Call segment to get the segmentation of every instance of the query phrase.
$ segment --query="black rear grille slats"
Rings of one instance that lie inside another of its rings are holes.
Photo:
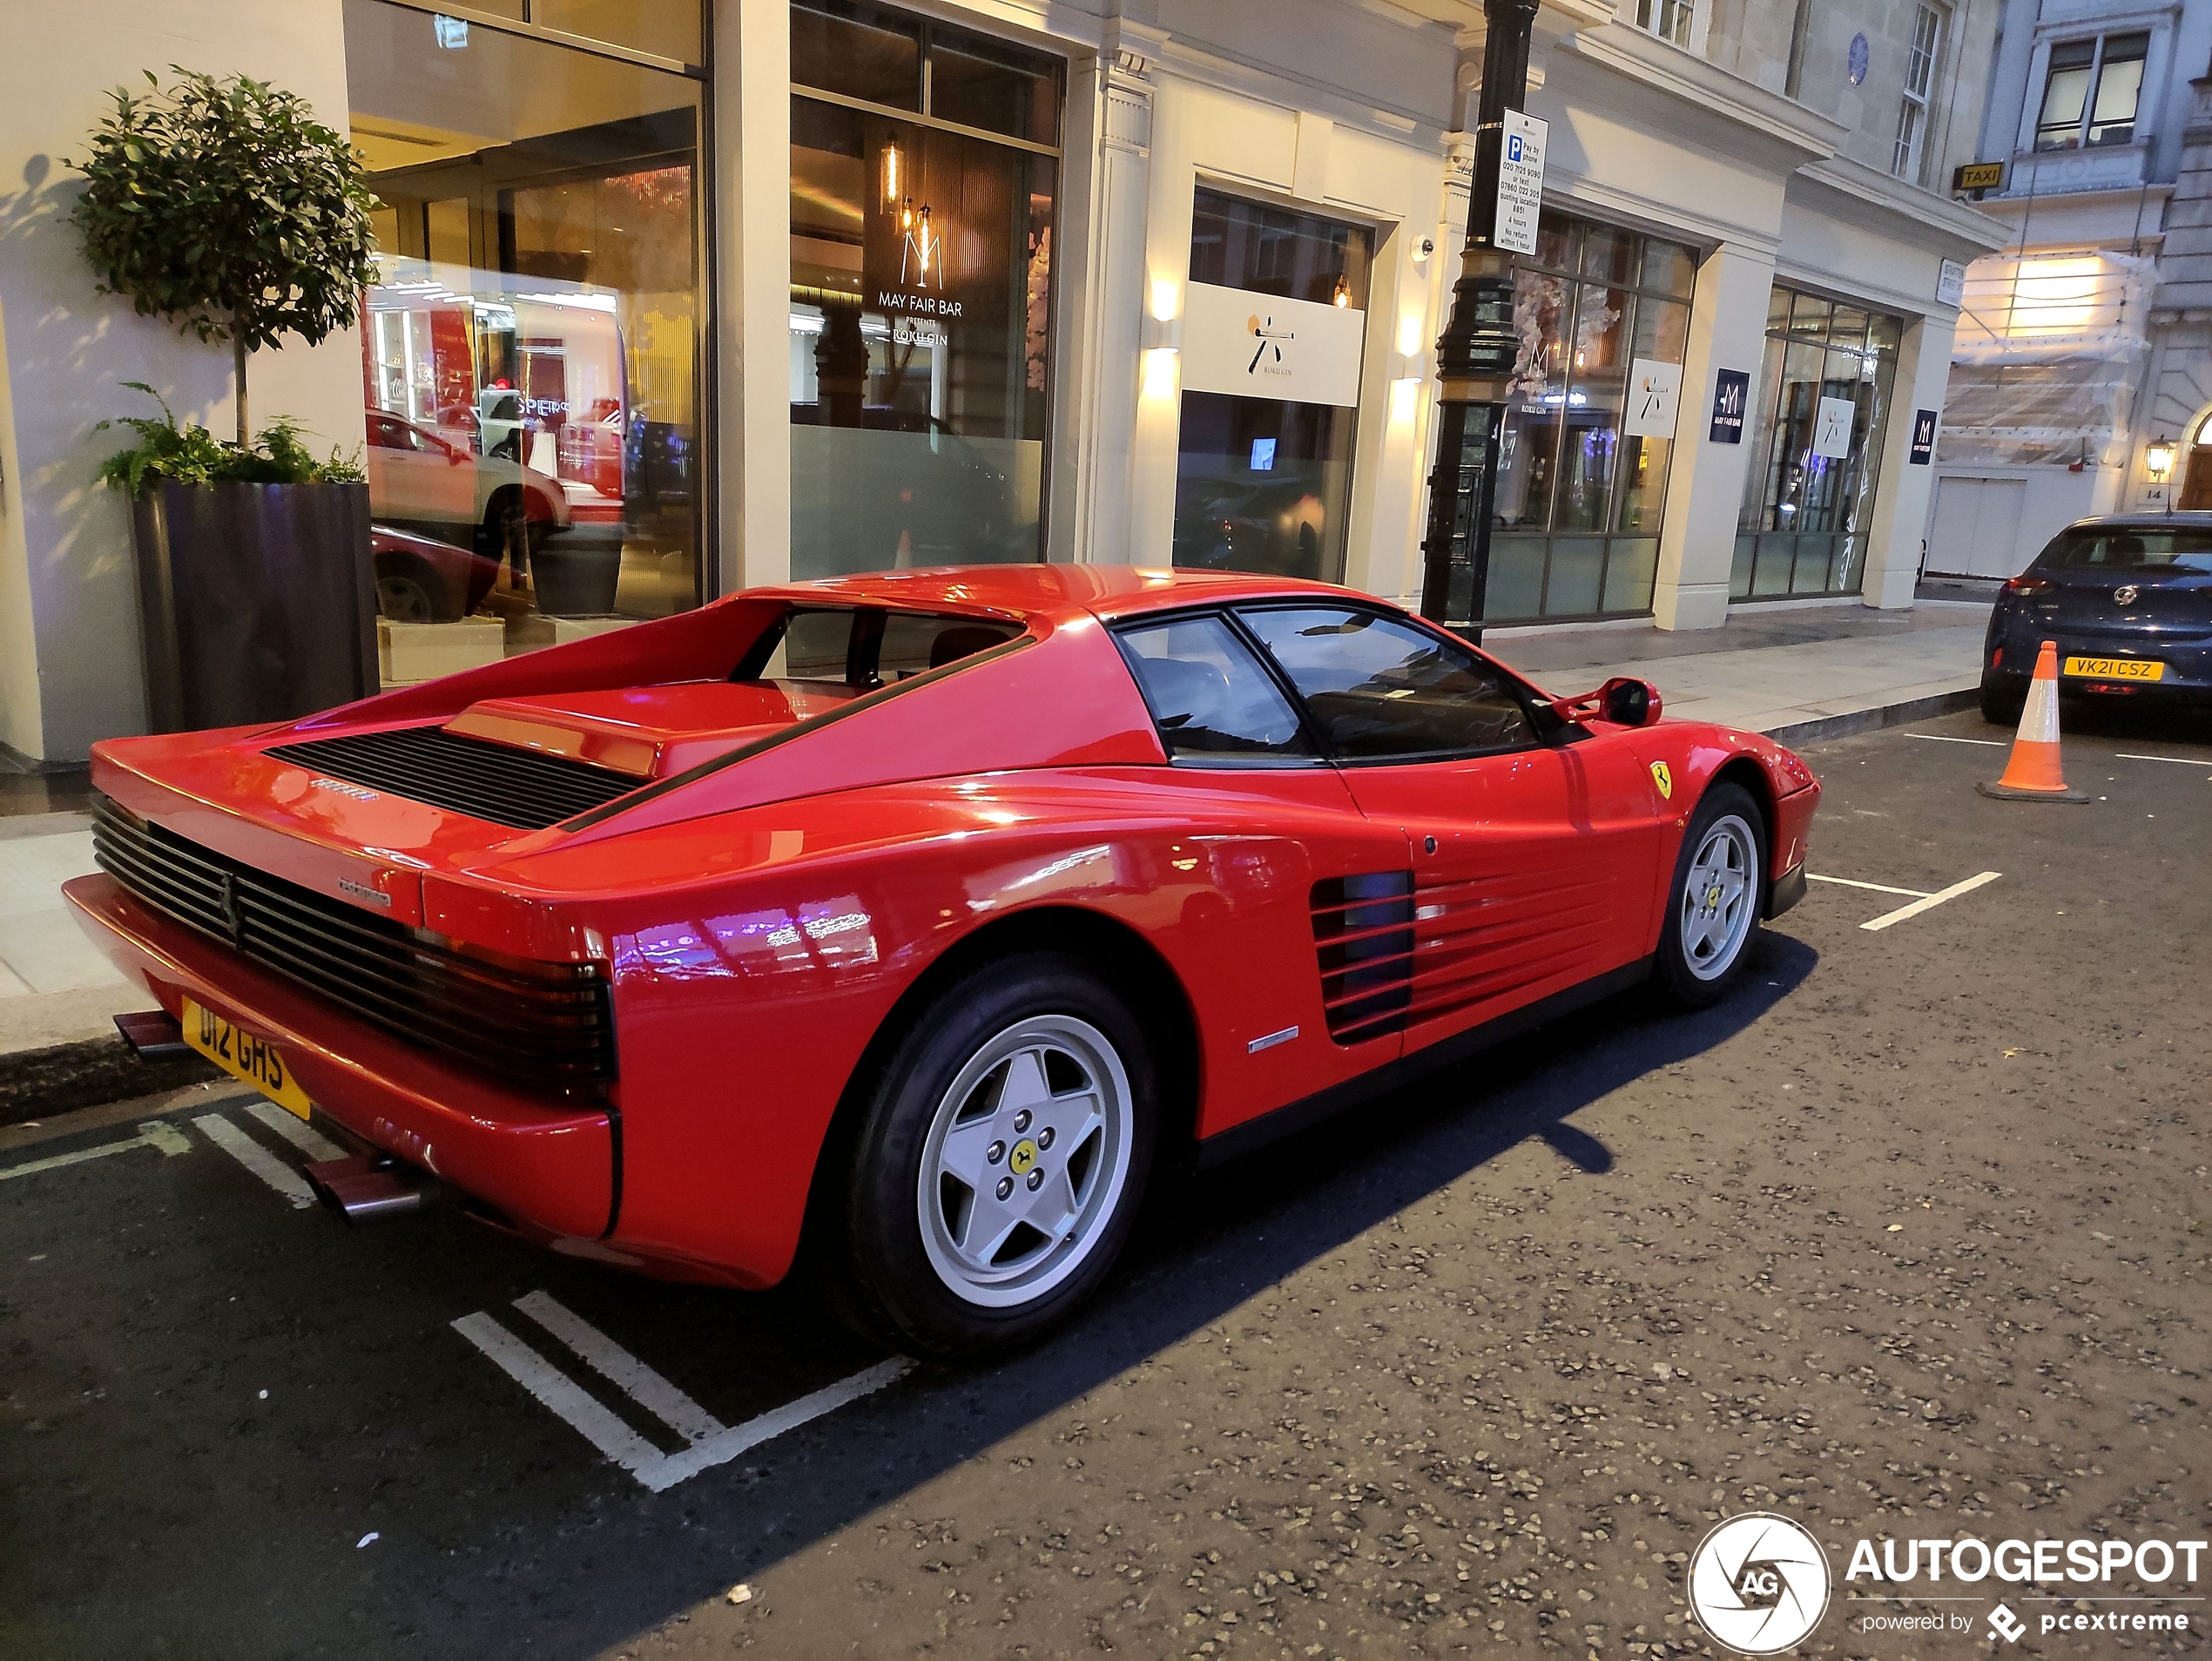
[[[596,968],[561,963],[519,964],[462,953],[407,927],[226,858],[126,813],[103,797],[95,803],[94,837],[97,862],[126,889],[156,910],[227,943],[249,961],[277,972],[388,1032],[528,1083],[562,1088],[592,1085],[615,1077],[616,1058],[610,986]]]
[[[525,831],[544,829],[640,789],[651,781],[596,765],[443,730],[435,724],[301,741],[274,746],[264,753],[330,777]]]

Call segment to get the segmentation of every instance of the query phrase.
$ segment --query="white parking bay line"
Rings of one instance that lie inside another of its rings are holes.
[[[887,1385],[911,1370],[912,1361],[897,1356],[734,1427],[725,1427],[678,1387],[541,1290],[515,1303],[636,1404],[676,1432],[688,1445],[675,1452],[663,1455],[614,1412],[482,1311],[451,1324],[541,1402],[650,1490],[658,1493]]]
[[[610,1409],[482,1312],[455,1320],[451,1326],[480,1349],[528,1392],[591,1442],[603,1455],[651,1488],[655,1486],[645,1473],[659,1465],[665,1457]]]
[[[219,1115],[210,1114],[195,1117],[192,1124],[216,1145],[299,1209],[311,1208],[315,1203],[314,1194],[304,1177],[278,1158],[233,1124]]]
[[[1947,735],[1913,733],[1905,734],[1908,738],[1930,741],[1939,741],[1980,746],[1990,747],[2006,747],[2005,741],[1983,739]]]
[[[0,1181],[77,1164],[145,1146],[156,1147],[167,1157],[189,1152],[192,1144],[172,1125],[158,1120],[141,1123],[137,1128],[140,1134],[127,1139],[35,1160],[0,1171]]]
[[[308,1124],[270,1100],[260,1099],[246,1103],[246,1111],[259,1122],[317,1162],[336,1160],[346,1157],[344,1151],[310,1127]]]
[[[516,1307],[557,1338],[596,1371],[611,1381],[655,1416],[692,1443],[720,1435],[727,1428],[678,1388],[541,1290],[516,1301]]]
[[[2124,759],[2183,765],[2199,768],[2212,769],[2212,761],[2205,759],[2124,753],[2115,753],[2115,759]]]
[[[1909,904],[1860,925],[1863,930],[1879,931],[2000,879],[2001,873],[1985,871],[1940,891],[1919,898]]]
[[[718,1436],[665,1457],[661,1469],[653,1478],[640,1478],[658,1492],[705,1469],[726,1462],[759,1445],[891,1384],[911,1370],[914,1363],[907,1357],[895,1357],[725,1431]]]
[[[1853,880],[1807,873],[1808,881],[1923,899],[1930,897],[1928,892]]]

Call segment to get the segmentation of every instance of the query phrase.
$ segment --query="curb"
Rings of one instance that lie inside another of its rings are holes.
[[[1979,693],[1977,686],[1766,730],[1764,736],[1792,746],[1825,741],[1978,707]]]
[[[196,1055],[164,1061],[142,1061],[118,1035],[0,1055],[0,1127],[36,1120],[81,1108],[161,1093],[222,1076],[219,1070]]]

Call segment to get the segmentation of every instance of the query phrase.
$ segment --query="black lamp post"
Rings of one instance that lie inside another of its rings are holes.
[[[1518,343],[1514,324],[1513,254],[1495,246],[1495,210],[1504,144],[1504,116],[1526,102],[1530,37],[1540,0],[1483,0],[1487,24],[1467,240],[1449,320],[1438,344],[1441,393],[1424,554],[1423,616],[1453,627],[1480,643],[1485,606],[1495,470],[1507,388],[1515,366]]]

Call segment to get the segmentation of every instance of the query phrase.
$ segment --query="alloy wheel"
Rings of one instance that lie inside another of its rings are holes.
[[[1757,903],[1757,840],[1749,823],[1733,813],[1714,821],[1705,831],[1687,874],[1682,897],[1679,925],[1683,959],[1691,974],[1702,982],[1717,980],[1731,968],[1752,930]]]
[[[1116,1048],[1098,1029],[1069,1016],[1048,1015],[1028,1017],[1001,1031],[973,1054],[940,1101],[924,1143],[916,1194],[924,1247],[934,1273],[954,1295],[973,1305],[1002,1307],[1034,1301],[1063,1282],[1084,1262],[1106,1231],[1127,1184],[1135,1124],[1130,1084]]]

